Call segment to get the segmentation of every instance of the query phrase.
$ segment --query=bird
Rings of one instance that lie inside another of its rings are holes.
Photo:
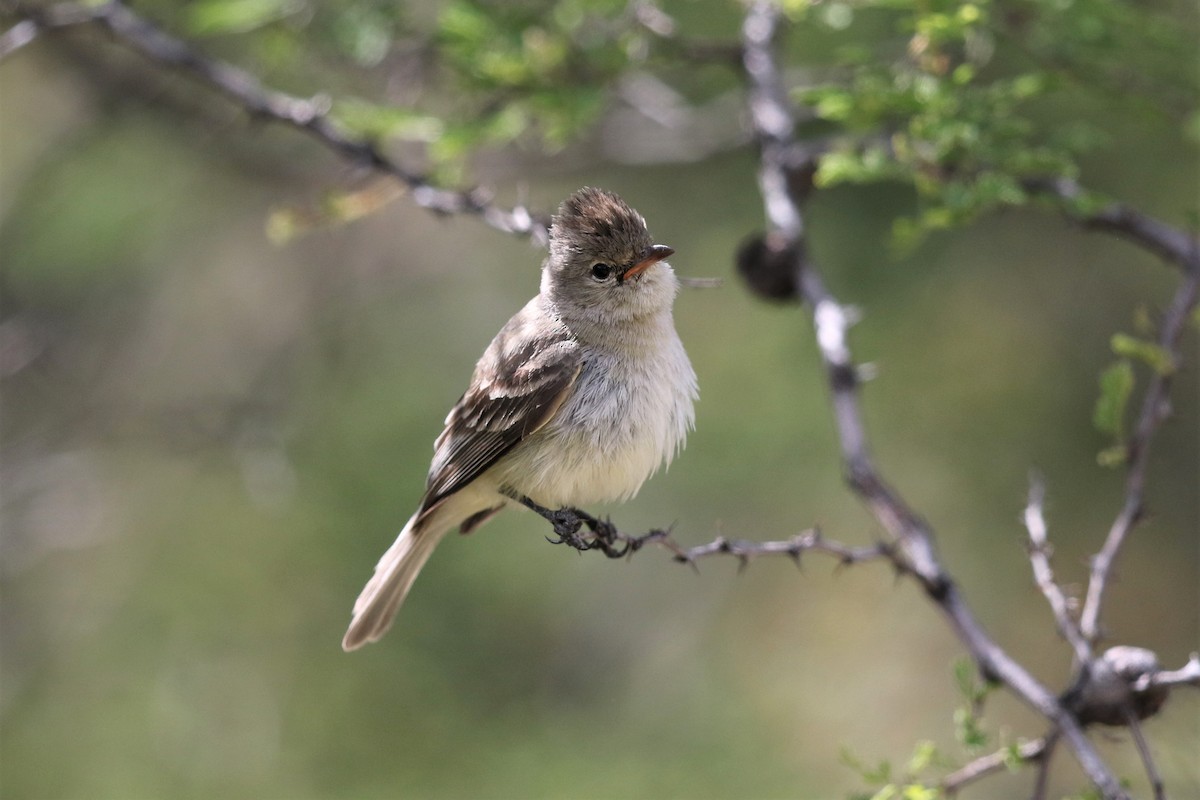
[[[674,325],[672,309],[681,284],[666,259],[676,251],[653,240],[644,218],[614,192],[586,186],[564,200],[552,218],[538,293],[500,329],[477,363],[468,387],[446,417],[444,430],[437,438],[424,492],[415,512],[381,558],[355,603],[342,646],[348,652],[380,639],[389,629],[414,580],[442,538],[453,529],[469,534],[511,504],[557,509],[628,500],[658,468],[669,465],[694,426],[694,404],[698,397],[697,378]]]

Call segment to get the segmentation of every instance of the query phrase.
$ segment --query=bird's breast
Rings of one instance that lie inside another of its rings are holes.
[[[696,396],[696,377],[673,327],[649,346],[633,352],[584,347],[584,363],[571,393],[552,421],[512,452],[501,480],[548,508],[620,500],[631,498],[660,465],[667,464],[681,447],[694,419],[693,402]]]

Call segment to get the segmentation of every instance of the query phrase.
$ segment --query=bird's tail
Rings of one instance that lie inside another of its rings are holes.
[[[396,614],[420,571],[445,533],[452,527],[439,513],[422,517],[419,512],[411,518],[392,545],[379,560],[372,577],[361,592],[354,605],[352,620],[342,642],[343,649],[348,652],[381,638],[390,627]]]

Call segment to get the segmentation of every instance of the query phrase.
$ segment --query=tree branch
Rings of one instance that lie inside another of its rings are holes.
[[[41,9],[36,15],[24,9],[22,4],[4,2],[0,7],[5,13],[28,14],[26,18],[14,25],[0,37],[0,59],[5,58],[36,39],[42,32],[79,25],[94,21],[96,14],[96,9],[80,5],[70,4],[63,4]]]
[[[1053,731],[1045,739],[1046,743],[1045,748],[1037,762],[1037,772],[1030,800],[1045,800],[1049,782],[1050,769],[1059,739],[1058,731]]]
[[[751,120],[760,143],[759,184],[770,229],[765,240],[774,243],[775,254],[789,254],[798,273],[799,291],[812,310],[814,329],[832,394],[835,420],[850,485],[869,507],[879,522],[899,543],[912,574],[921,582],[931,600],[942,610],[961,642],[965,645],[986,677],[1001,682],[1054,724],[1073,749],[1083,769],[1106,798],[1127,798],[1117,779],[1085,735],[1080,725],[1055,696],[986,635],[937,557],[930,528],[881,477],[870,456],[858,399],[859,374],[853,363],[845,336],[853,318],[825,287],[815,265],[803,257],[803,218],[799,200],[790,193],[785,158],[793,138],[794,124],[772,49],[782,14],[777,5],[766,0],[751,3],[743,23],[744,69],[749,84]]]
[[[1200,653],[1193,653],[1187,663],[1180,669],[1171,671],[1161,670],[1148,673],[1137,678],[1132,687],[1134,691],[1138,693],[1145,692],[1155,687],[1166,687],[1187,685],[1200,688]]]
[[[940,783],[940,787],[947,795],[952,796],[970,784],[1004,769],[1009,766],[1014,756],[1022,762],[1039,761],[1045,763],[1053,746],[1054,736],[1051,735],[1022,743],[1014,749],[1008,748],[979,757],[943,778]]]
[[[1050,562],[1051,548],[1048,541],[1047,530],[1043,509],[1045,496],[1045,487],[1041,477],[1035,474],[1030,477],[1028,500],[1023,517],[1029,536],[1030,546],[1029,555],[1036,583],[1050,606],[1060,633],[1074,650],[1077,664],[1082,669],[1086,669],[1092,660],[1091,648],[1071,613],[1069,602],[1056,581]]]
[[[1191,254],[1186,262],[1185,274],[1163,319],[1157,342],[1162,351],[1170,357],[1170,368],[1155,372],[1146,390],[1134,433],[1127,445],[1127,473],[1123,505],[1112,525],[1101,549],[1092,560],[1089,581],[1080,624],[1083,636],[1092,643],[1101,637],[1100,616],[1104,594],[1116,559],[1128,535],[1143,516],[1145,485],[1151,441],[1162,423],[1171,413],[1169,392],[1176,372],[1182,363],[1181,338],[1200,297],[1200,244],[1193,242]]]
[[[227,62],[211,58],[140,16],[120,2],[112,1],[92,8],[61,2],[47,7],[26,3],[14,3],[12,11],[40,32],[90,24],[98,25],[119,43],[160,66],[183,72],[234,102],[253,117],[269,120],[308,134],[346,160],[393,177],[406,187],[414,203],[439,215],[462,214],[477,216],[490,226],[502,232],[529,237],[544,245],[550,221],[520,205],[510,209],[499,208],[484,189],[452,190],[433,186],[425,175],[407,169],[389,157],[375,142],[346,134],[329,116],[331,100],[321,95],[305,99],[262,86],[257,77]],[[17,29],[9,29],[6,39]]]
[[[4,58],[32,41],[39,35],[41,28],[34,22],[30,20],[23,20],[10,28],[0,36],[0,59]]]
[[[1067,215],[1089,229],[1106,232],[1128,240],[1187,271],[1194,270],[1200,245],[1200,239],[1119,202],[1113,202],[1096,211],[1085,213],[1073,210],[1070,205],[1085,195],[1085,189],[1071,178],[1056,178],[1025,181],[1025,188],[1033,193],[1046,195],[1064,202],[1064,210]]]
[[[1129,729],[1143,763],[1144,768],[1151,785],[1155,800],[1167,800],[1163,781],[1154,761],[1149,745],[1144,736],[1141,728],[1141,724],[1136,714],[1133,710],[1126,708],[1126,724]]]
[[[842,567],[869,561],[888,560],[901,572],[905,567],[895,556],[894,549],[882,541],[870,547],[857,547],[828,539],[816,528],[809,529],[787,540],[773,541],[750,541],[718,537],[710,543],[684,548],[673,539],[670,530],[654,529],[639,536],[623,533],[608,519],[600,519],[577,508],[549,509],[534,502],[527,497],[514,495],[513,498],[551,523],[557,539],[547,539],[553,544],[564,544],[580,552],[598,551],[610,558],[622,558],[633,554],[648,544],[657,544],[672,553],[672,561],[695,566],[698,560],[718,556],[729,556],[739,560],[739,569],[744,569],[752,559],[761,556],[786,556],[799,566],[802,553],[819,552],[834,557]]]

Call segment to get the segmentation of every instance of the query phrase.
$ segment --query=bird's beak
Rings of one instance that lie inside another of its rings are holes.
[[[628,269],[624,273],[621,277],[624,280],[637,276],[658,262],[670,256],[675,252],[674,249],[668,246],[655,244],[648,248],[642,255],[641,259]]]

